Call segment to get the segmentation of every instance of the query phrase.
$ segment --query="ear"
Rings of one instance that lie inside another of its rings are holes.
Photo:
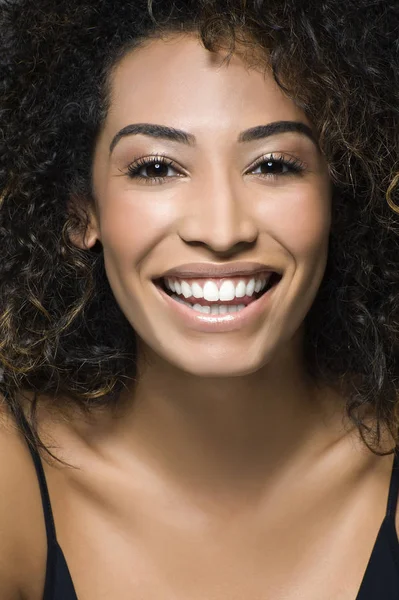
[[[67,234],[69,239],[72,244],[81,249],[86,250],[93,248],[100,239],[100,233],[98,217],[94,201],[90,202],[84,202],[74,199],[70,201],[69,209],[69,217],[67,225]]]

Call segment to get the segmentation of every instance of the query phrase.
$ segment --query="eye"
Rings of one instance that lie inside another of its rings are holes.
[[[182,176],[181,174],[174,165],[173,161],[161,156],[154,156],[150,157],[143,157],[128,166],[128,176],[132,179],[140,180],[146,183],[161,183],[167,179]]]
[[[258,159],[248,172],[255,175],[259,175],[265,177],[274,177],[291,175],[295,174],[299,174],[304,171],[305,165],[300,161],[292,157],[289,157],[269,155],[269,156]]]
[[[253,172],[254,174],[271,175],[275,175],[287,173],[289,169],[287,165],[280,161],[272,160],[268,160],[261,163]]]

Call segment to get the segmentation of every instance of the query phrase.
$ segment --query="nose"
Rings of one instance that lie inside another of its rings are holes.
[[[180,222],[179,233],[180,237],[187,243],[201,244],[218,253],[228,253],[238,246],[253,244],[258,236],[258,226],[254,215],[251,209],[253,205],[249,191],[242,180],[242,176],[234,175],[212,175],[189,187],[185,215]]]

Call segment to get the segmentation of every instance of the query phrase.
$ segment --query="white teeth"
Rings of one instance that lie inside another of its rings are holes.
[[[214,282],[210,281],[206,281],[206,282],[203,289],[203,296],[205,300],[212,301],[218,301],[219,299],[219,291],[217,286]]]
[[[182,281],[181,284],[181,293],[185,296],[183,297],[188,298],[192,296],[192,291],[190,286],[186,281]]]
[[[211,312],[211,307],[209,306],[203,306],[199,304],[195,304],[193,305],[189,305],[191,308],[195,310],[204,314],[210,314]]]
[[[245,296],[251,296],[264,290],[272,274],[268,274],[259,279],[251,278],[247,284],[244,280],[240,280],[236,286],[232,280],[224,280],[219,289],[214,281],[204,281],[203,288],[197,281],[191,284],[184,280],[177,280],[173,281],[170,277],[164,280],[167,288],[178,295],[182,295],[186,298],[205,298],[208,302],[230,301],[236,298],[242,298]]]
[[[255,280],[253,277],[248,283],[246,286],[246,295],[248,296],[252,296],[254,292],[255,288]]]
[[[191,287],[192,287],[193,296],[196,298],[203,298],[203,292],[202,288],[198,283],[194,282]]]
[[[202,306],[198,304],[193,305],[188,305],[195,310],[201,312],[208,314],[216,315],[220,314],[221,315],[229,313],[239,312],[245,308],[245,304],[231,306],[225,305]]]
[[[222,283],[222,284],[219,290],[219,300],[222,301],[229,301],[234,299],[236,294],[236,289],[234,283],[231,281],[227,280]]]
[[[262,280],[257,280],[255,283],[255,288],[254,288],[256,293],[258,293],[261,289],[262,284]]]
[[[235,294],[237,298],[240,298],[245,296],[246,294],[246,286],[245,281],[241,280],[237,285]]]
[[[204,314],[211,314],[215,315],[239,312],[247,307],[244,304],[236,305],[207,305],[203,306],[197,303],[193,305],[185,301],[181,298],[176,295],[177,294],[172,294],[172,298],[176,301],[196,311],[200,312]]]

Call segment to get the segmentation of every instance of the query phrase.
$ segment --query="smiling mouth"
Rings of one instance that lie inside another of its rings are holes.
[[[180,280],[173,278],[162,278],[155,280],[154,284],[175,301],[183,304],[199,313],[216,315],[240,312],[263,296],[278,284],[282,277],[280,273],[271,272],[262,274],[258,274],[253,278],[239,278],[235,281],[230,278],[220,279],[217,285],[210,280],[203,278]]]

